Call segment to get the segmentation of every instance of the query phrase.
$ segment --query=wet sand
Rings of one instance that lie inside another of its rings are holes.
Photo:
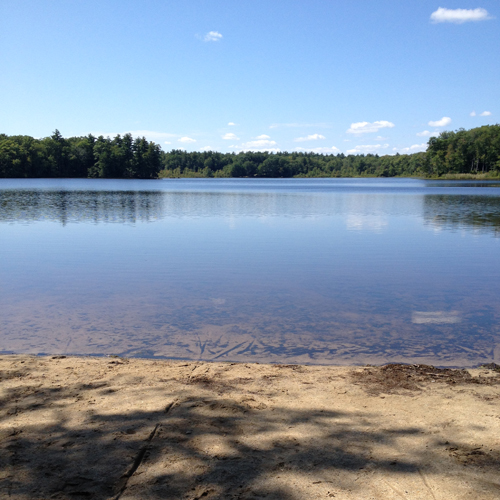
[[[467,370],[439,370],[424,366],[352,367],[190,362],[54,356],[0,355],[0,497],[18,499],[217,499],[280,499],[287,500],[321,498],[356,499],[496,499],[500,497],[500,375],[497,366]]]

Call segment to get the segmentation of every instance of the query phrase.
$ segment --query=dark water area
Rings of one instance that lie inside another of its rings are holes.
[[[0,179],[0,352],[62,354],[116,355],[138,357],[295,363],[352,364],[396,362],[433,364],[439,366],[471,366],[500,360],[500,182],[426,181],[411,179],[182,179],[174,180]]]

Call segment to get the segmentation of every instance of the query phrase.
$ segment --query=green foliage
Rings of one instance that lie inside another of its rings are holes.
[[[129,133],[122,137],[119,135],[112,139],[101,136],[97,139],[91,135],[84,137],[72,137],[65,140],[57,129],[52,136],[38,140],[28,136],[8,136],[0,133],[0,177],[85,177],[108,178],[156,178],[163,165],[163,153],[160,146],[143,138],[133,139]]]
[[[428,174],[436,177],[445,174],[481,174],[490,172],[494,175],[500,171],[500,125],[484,126],[469,130],[460,129],[455,132],[442,132],[439,137],[432,137],[428,143],[427,155],[429,164]]]
[[[219,153],[212,151],[189,153],[183,150],[162,151],[160,146],[143,138],[134,138],[129,134],[112,138],[94,136],[63,138],[57,129],[49,138],[37,139],[27,136],[8,136],[0,133],[0,177],[76,177],[119,178],[234,177],[373,177],[416,176],[449,178],[455,176],[473,175],[495,177],[500,176],[500,125],[479,127],[468,131],[445,132],[429,140],[427,152],[408,155],[379,156],[375,155],[325,155],[313,153],[293,152],[268,153],[264,152]]]

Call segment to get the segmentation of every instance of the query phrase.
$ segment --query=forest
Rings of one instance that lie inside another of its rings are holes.
[[[119,135],[113,138],[88,136],[64,138],[57,129],[50,137],[38,139],[29,136],[0,134],[0,178],[126,178],[145,179],[187,177],[388,177],[464,178],[478,176],[493,178],[500,178],[500,125],[496,124],[467,130],[447,131],[429,139],[426,151],[412,154],[379,155],[373,154],[346,155],[323,154],[303,152],[281,152],[277,153],[257,152],[221,153],[213,151],[189,152],[182,150],[163,151],[159,145],[144,138],[133,138],[131,134]]]

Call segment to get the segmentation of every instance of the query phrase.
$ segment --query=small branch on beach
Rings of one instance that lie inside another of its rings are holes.
[[[152,431],[146,440],[146,444],[140,449],[135,458],[130,468],[122,477],[121,485],[119,491],[117,495],[113,497],[113,500],[118,500],[122,496],[126,489],[128,484],[129,479],[133,476],[142,463],[145,457],[147,451],[151,448],[151,444],[161,424],[157,423]],[[164,411],[168,414],[171,409],[177,404],[177,400],[174,400],[166,406]]]

